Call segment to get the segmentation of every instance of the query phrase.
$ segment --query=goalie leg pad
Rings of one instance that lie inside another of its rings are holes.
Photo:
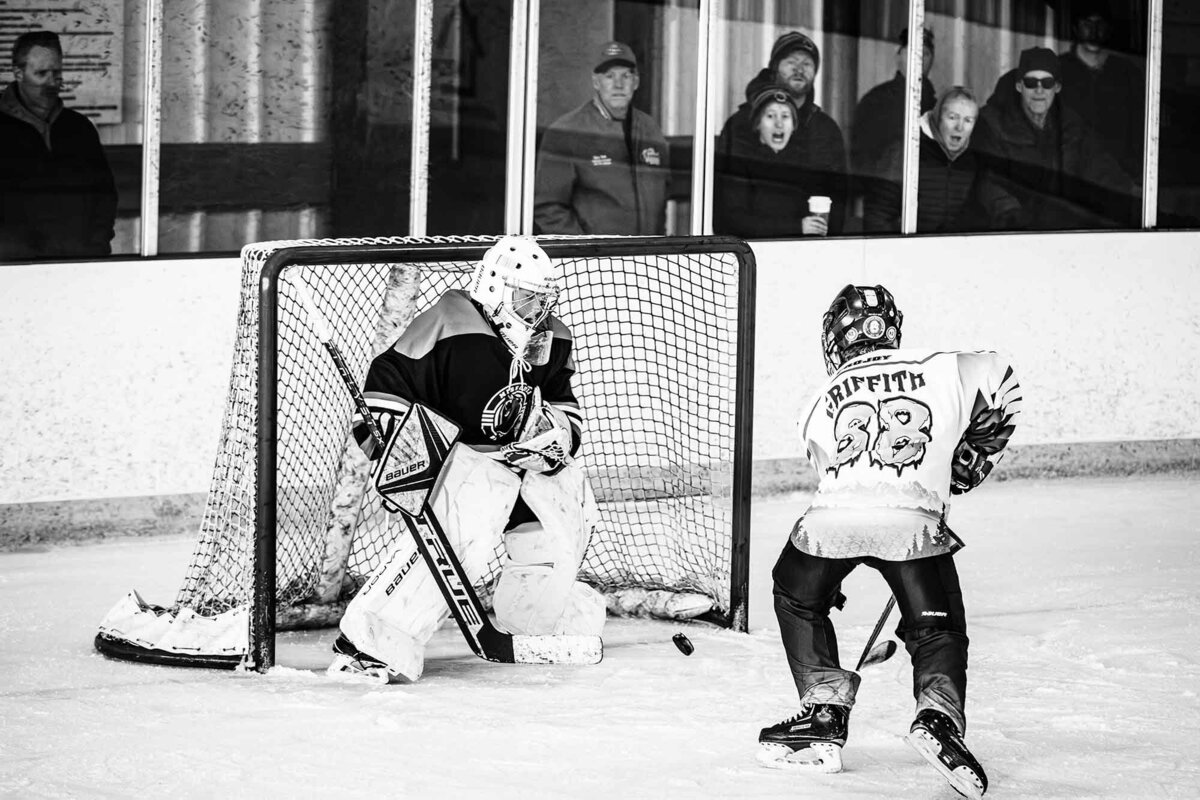
[[[534,522],[517,526],[504,535],[506,553],[493,602],[497,622],[506,630],[515,634],[551,634],[561,616],[578,568],[572,543],[552,535],[541,524]]]
[[[341,631],[357,648],[386,663],[391,675],[411,681],[418,679],[422,671],[426,643],[450,614],[438,585],[403,522],[397,518],[391,551],[349,604],[341,622]],[[520,479],[505,467],[461,444],[452,449],[430,504],[467,575],[477,583],[493,564],[499,538],[520,488]]]
[[[406,532],[401,532],[388,558],[372,575],[348,605],[340,624],[341,633],[358,649],[385,663],[390,674],[399,679],[413,682],[419,678],[423,670],[425,644],[441,624],[448,612],[439,588],[423,562],[415,544]]]
[[[604,599],[592,588],[575,581],[595,523],[596,507],[590,486],[580,466],[571,465],[553,476],[527,472],[522,483],[521,494],[540,522],[516,527],[505,535],[506,557],[494,600],[497,621],[509,632],[525,634],[581,633],[599,635],[605,620]]]
[[[551,537],[539,523],[529,523],[513,529],[505,535],[507,554],[495,592],[494,607],[498,623],[506,630],[514,634],[533,635],[546,634],[599,635],[604,625],[606,610],[605,598],[591,586],[575,580],[579,565],[574,547],[568,542]]]

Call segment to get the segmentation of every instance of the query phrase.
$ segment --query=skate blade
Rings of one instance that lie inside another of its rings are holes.
[[[601,637],[586,635],[530,635],[514,634],[512,638],[514,662],[524,664],[570,664],[589,665],[599,663],[603,657],[603,645]]]
[[[976,800],[981,800],[984,793],[984,787],[975,772],[967,766],[961,765],[952,770],[940,758],[941,746],[937,739],[923,729],[918,729],[905,736],[905,740],[939,772],[961,796]]]
[[[760,749],[756,757],[758,762],[766,768],[825,773],[836,773],[842,771],[841,747],[831,743],[815,743],[796,751],[782,744],[770,743],[760,743]]]

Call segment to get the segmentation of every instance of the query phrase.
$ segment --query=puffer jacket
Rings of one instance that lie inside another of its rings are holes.
[[[971,145],[953,160],[933,137],[928,114],[921,118],[917,211],[917,233],[947,233],[985,229],[987,225],[977,201],[980,167],[977,154]],[[902,186],[899,180],[887,179],[874,182],[864,200],[864,229],[869,232],[899,233],[902,207]],[[890,148],[889,163],[902,164],[902,143],[894,143]]]
[[[987,172],[980,197],[993,229],[1056,230],[1126,227],[1135,227],[1139,190],[1083,120],[1057,101],[1052,107],[1042,130],[1030,123],[1019,102],[984,106],[971,142]]]

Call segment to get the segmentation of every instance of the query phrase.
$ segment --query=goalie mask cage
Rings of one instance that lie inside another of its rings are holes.
[[[151,609],[174,622],[182,615],[211,619],[241,608],[246,646],[215,654],[199,644],[167,648],[147,639],[117,640],[101,631],[95,643],[105,654],[135,660],[188,666],[270,668],[275,662],[275,631],[336,625],[347,603],[399,536],[408,536],[401,521],[386,513],[370,483],[371,465],[349,435],[354,403],[308,319],[294,287],[297,276],[307,286],[360,386],[373,356],[391,346],[410,320],[451,288],[466,288],[475,265],[497,236],[270,242],[249,245],[242,250],[242,290],[232,374],[214,473],[196,548],[174,607]],[[727,237],[562,237],[537,240],[565,272],[556,314],[573,331],[576,391],[586,419],[581,457],[601,514],[579,577],[613,596],[657,589],[712,597],[710,620],[744,632],[747,624],[753,358],[754,257],[746,243]],[[477,588],[486,603],[503,553],[499,541],[491,573]]]

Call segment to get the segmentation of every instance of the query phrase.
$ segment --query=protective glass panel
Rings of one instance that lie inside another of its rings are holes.
[[[931,77],[940,103],[922,126],[917,232],[942,233],[978,230],[1028,231],[1133,228],[1140,227],[1146,3],[1141,0],[1072,0],[1051,5],[1029,1],[927,0],[926,23],[936,39],[937,53]]]
[[[511,29],[513,12],[512,1],[435,0],[433,14],[433,76],[428,161],[428,234],[491,234],[503,232],[505,191],[507,130],[518,123],[508,118]],[[411,1],[400,5],[411,7]]]
[[[713,232],[756,238],[844,235],[862,231],[861,197],[867,178],[880,174],[894,143],[902,137],[903,83],[895,79],[895,36],[908,16],[905,2],[813,2],[729,2],[715,32],[713,73],[729,77],[715,89],[713,118],[719,131],[714,159]],[[871,91],[880,100],[865,111],[860,147],[851,152],[860,100]]]
[[[906,82],[909,47],[907,2],[890,2],[883,13],[862,14],[862,37],[859,41],[859,59],[860,79],[864,85],[874,83],[861,96],[854,112],[850,138],[851,162],[854,175],[854,220],[867,234],[898,234],[901,230],[905,137],[904,120],[909,97]],[[930,14],[921,36],[912,38],[922,46],[921,115],[931,110],[945,89],[949,70],[944,53],[939,58],[939,45],[945,51],[945,43],[938,38],[942,26],[933,23]]]
[[[248,5],[234,0],[165,0],[163,18],[162,133],[159,249],[163,253],[237,250],[247,242],[332,235],[367,236],[403,232],[408,228],[412,66],[413,9],[407,0],[266,2]]]
[[[613,4],[582,4],[568,0],[542,0],[540,10],[537,137],[538,141],[534,206],[535,232],[551,234],[639,234],[688,233],[690,228],[691,158],[694,131],[698,9],[695,3],[657,2],[617,2]]]
[[[1194,145],[1200,129],[1200,4],[1177,1],[1164,3],[1161,96],[1158,224],[1162,228],[1200,228],[1200,150]]]

